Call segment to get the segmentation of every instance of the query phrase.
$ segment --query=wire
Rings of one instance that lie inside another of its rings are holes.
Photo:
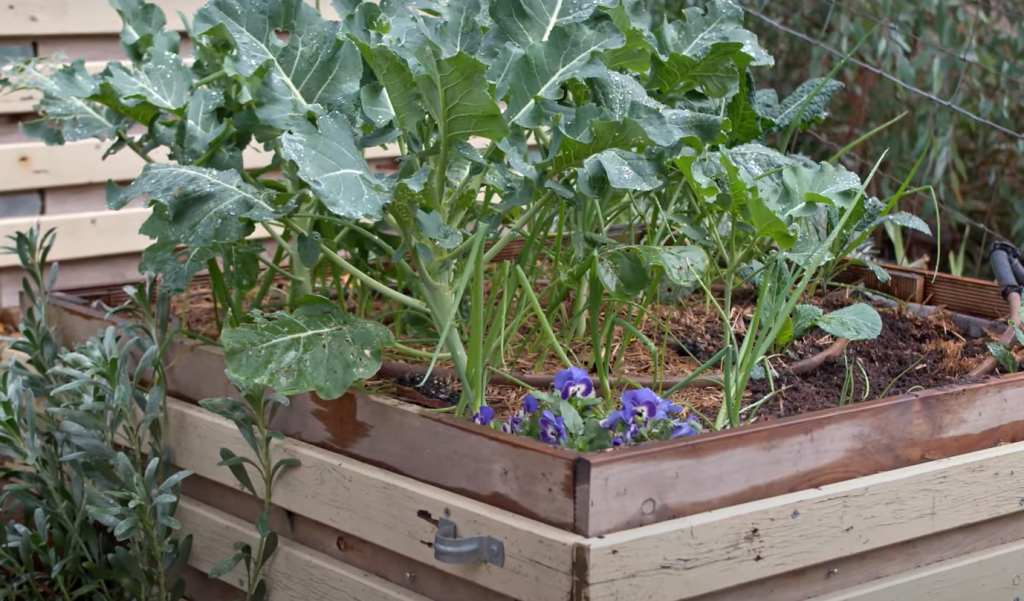
[[[845,10],[850,13],[878,24],[885,25],[894,29],[902,35],[951,57],[956,58],[970,65],[1002,78],[1012,81],[1020,86],[1024,86],[1024,80],[1016,78],[1007,73],[1003,73],[976,61],[971,60],[966,57],[966,51],[959,53],[935,43],[931,42],[920,36],[905,31],[896,23],[889,18],[882,20],[872,15],[867,14],[836,0],[830,0],[830,4]],[[979,13],[975,14],[975,25],[977,22],[977,18]],[[972,29],[972,43],[973,41],[973,27]]]
[[[892,75],[855,58],[849,57],[828,45],[784,25],[751,8],[743,7],[744,11],[751,15],[780,30],[821,48],[833,55],[859,66],[864,69],[882,77],[903,88],[978,122],[986,125],[1018,140],[1024,141],[1024,134],[1017,132],[970,111],[962,107],[923,90]]]
[[[1024,20],[1024,12],[1011,11],[1011,10],[1001,7],[991,3],[984,3],[978,0],[966,0],[970,3],[979,8],[986,9],[997,13],[1007,18],[1011,23],[1018,23]]]

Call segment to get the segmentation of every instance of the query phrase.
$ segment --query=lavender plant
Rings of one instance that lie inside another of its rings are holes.
[[[0,580],[3,598],[177,601],[185,588],[180,573],[189,558],[192,536],[177,537],[180,524],[173,517],[178,500],[177,486],[190,472],[172,470],[163,444],[161,347],[133,332],[125,333],[111,327],[73,350],[59,348],[59,338],[46,320],[46,303],[57,272],[55,264],[47,274],[45,262],[53,241],[52,231],[41,236],[38,229],[12,237],[13,246],[6,250],[17,253],[27,273],[24,288],[27,303],[20,325],[21,338],[11,341],[17,355],[0,371],[0,454],[5,460],[0,468],[0,503],[5,521],[0,531]],[[130,355],[135,348],[145,349],[136,362]],[[150,322],[149,332],[162,326]],[[168,304],[165,295],[157,306]]]

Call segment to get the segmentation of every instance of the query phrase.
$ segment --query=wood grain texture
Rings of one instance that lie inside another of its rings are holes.
[[[123,27],[120,18],[105,0],[5,0],[0,6],[0,37],[21,36],[50,36],[96,34],[118,34]],[[178,15],[179,11],[191,17],[207,0],[153,0],[164,11],[170,28],[184,32],[183,24]]]
[[[952,311],[993,319],[1005,318],[1009,310],[1001,295],[1000,288],[995,282],[973,278],[959,277],[946,274],[891,265],[881,265],[885,269],[894,274],[905,274],[919,277],[923,280],[922,303],[930,305],[944,307]],[[849,265],[837,280],[844,282],[850,282],[873,277],[869,269],[856,265]]]
[[[105,0],[5,0],[0,6],[0,38],[7,37],[21,38],[35,36],[53,36],[118,34],[122,28],[121,19]],[[198,9],[205,5],[208,0],[151,0],[165,12],[168,28],[184,33],[185,28],[178,14],[180,12],[190,19]],[[325,18],[338,19],[337,14],[328,3],[322,3]],[[308,4],[315,5],[317,0],[305,0]]]
[[[1019,374],[972,385],[932,390],[799,416],[680,441],[647,444],[629,451],[586,455],[581,459],[577,481],[577,533],[595,536],[709,511],[980,450],[1000,444],[1024,440],[1024,375]]]
[[[813,601],[1014,601],[1024,596],[1024,542],[1018,541],[964,557],[913,571],[854,589],[817,597]]]
[[[282,508],[366,540],[404,556],[507,595],[531,601],[565,601],[571,590],[574,546],[584,539],[568,533],[309,445],[292,439],[276,443],[272,452],[277,458],[292,457],[300,459],[302,466],[282,473],[274,491],[274,503]],[[226,448],[243,457],[251,452],[233,424],[193,405],[172,399],[167,403],[168,419],[167,439],[176,464],[203,477],[228,486],[237,486],[235,478],[219,462],[219,449]],[[459,537],[486,534],[504,542],[505,566],[444,564],[434,560],[431,545],[436,531],[436,519],[447,515],[457,526]]]
[[[61,56],[76,60],[81,59],[91,63],[104,64],[108,61],[122,61],[126,58],[120,43],[120,36],[116,34],[78,35],[69,35],[63,34],[58,37],[41,37],[35,42],[36,55],[40,57],[56,57]],[[193,55],[192,42],[184,32],[180,32],[179,49],[179,55],[189,61]]]
[[[308,548],[380,577],[435,601],[512,601],[512,598],[484,588],[423,563],[417,562],[362,539],[274,506],[271,512],[270,526],[273,531]],[[248,493],[193,475],[183,481],[182,494],[252,524],[261,513],[261,505]]]
[[[1017,443],[814,489],[736,506],[588,540],[589,601],[677,601],[818,564],[999,517],[1024,512],[1024,443]]]
[[[425,598],[286,539],[279,539],[279,547],[264,572],[268,585],[268,598],[278,601],[308,601],[322,599],[345,601],[430,601]],[[181,535],[191,534],[194,539],[189,565],[207,574],[219,561],[233,554],[232,545],[237,541],[244,541],[255,548],[258,538],[253,525],[183,496],[175,516],[182,524]],[[227,583],[244,589],[244,565],[240,564],[235,570],[220,578]]]
[[[871,551],[808,566],[783,574],[700,596],[692,601],[805,601],[878,581],[1003,545],[1024,540],[1024,514],[1016,513],[1010,515],[912,540]]]
[[[138,282],[140,278],[138,267],[141,257],[139,253],[110,256],[76,261],[64,261],[60,263],[56,290],[74,289],[100,285],[121,285]],[[21,282],[25,275],[19,265],[0,269],[0,308],[13,308],[18,306],[22,287]]]
[[[38,142],[27,142],[0,146],[0,191],[51,188],[65,186],[105,183],[109,180],[119,181],[130,181],[140,173],[145,163],[141,158],[130,151],[122,151],[105,159],[103,155],[110,143],[90,140],[51,147]],[[271,154],[251,146],[243,155],[247,167],[260,167],[269,163]],[[152,151],[151,156],[155,161],[166,161],[166,147]]]

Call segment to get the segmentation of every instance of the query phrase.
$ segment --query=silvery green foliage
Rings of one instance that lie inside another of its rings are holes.
[[[164,452],[162,418],[165,398],[158,340],[166,328],[167,297],[161,297],[154,312],[149,289],[127,291],[135,299],[144,298],[140,323],[124,331],[109,327],[73,350],[62,349],[46,315],[48,296],[57,272],[42,269],[54,237],[34,230],[14,236],[11,250],[17,253],[27,274],[25,288],[27,304],[22,317],[16,349],[27,356],[26,364],[14,359],[0,370],[0,505],[5,511],[0,533],[0,598],[177,601],[185,590],[181,575],[190,554],[191,536],[178,538],[179,522],[174,518],[180,483],[190,472],[174,471]]]

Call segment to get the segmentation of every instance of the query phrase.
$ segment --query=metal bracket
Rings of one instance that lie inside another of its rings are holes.
[[[502,568],[504,561],[504,550],[502,542],[488,536],[477,536],[466,538],[458,538],[456,534],[456,524],[447,518],[440,518],[433,545],[435,560],[450,564],[467,564],[479,562],[489,563]]]

